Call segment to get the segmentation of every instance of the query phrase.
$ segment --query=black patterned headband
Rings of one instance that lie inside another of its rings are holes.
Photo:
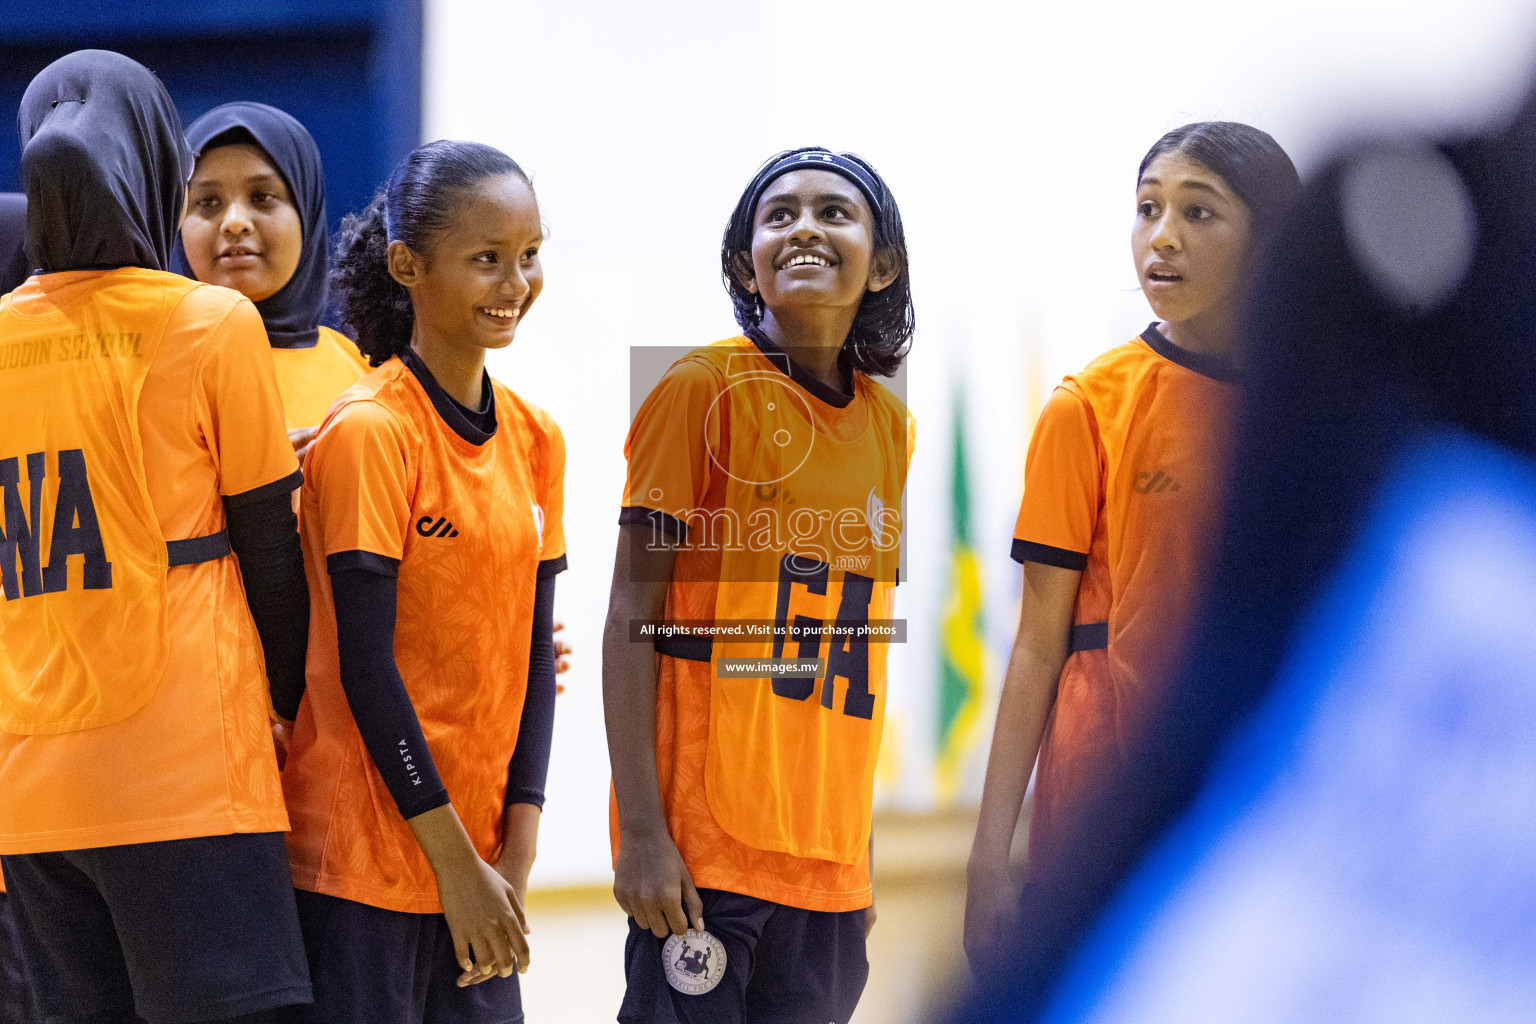
[[[785,174],[799,170],[823,170],[833,172],[848,179],[859,188],[877,217],[883,212],[879,198],[881,189],[873,175],[857,162],[843,155],[821,150],[815,150],[791,154],[774,163],[761,177],[746,208],[750,217],[755,215],[756,208],[769,184]]]

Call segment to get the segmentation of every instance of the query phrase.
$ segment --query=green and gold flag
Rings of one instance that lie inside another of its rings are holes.
[[[961,784],[966,755],[975,747],[978,722],[985,699],[988,656],[986,647],[980,563],[972,542],[970,526],[970,488],[967,469],[963,406],[959,393],[955,396],[951,498],[950,562],[940,635],[940,683],[938,693],[936,778],[937,797],[942,801],[953,800]]]

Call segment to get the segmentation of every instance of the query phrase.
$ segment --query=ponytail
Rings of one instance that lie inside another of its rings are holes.
[[[359,350],[375,368],[409,346],[414,323],[414,311],[408,291],[390,275],[387,263],[388,239],[384,221],[385,194],[381,189],[361,214],[347,214],[340,228],[336,263],[332,273],[332,284],[343,296],[342,310],[345,321],[355,334]]]
[[[396,166],[385,185],[361,214],[348,215],[341,225],[331,289],[340,295],[343,317],[356,336],[358,347],[374,367],[382,364],[409,346],[414,326],[414,311],[408,290],[389,274],[387,252],[390,242],[399,240],[424,259],[432,245],[452,222],[462,195],[480,180],[509,173],[529,182],[526,174],[515,161],[494,147],[472,142],[441,140],[418,147]]]

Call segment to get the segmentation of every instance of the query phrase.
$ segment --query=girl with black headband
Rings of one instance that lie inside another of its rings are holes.
[[[150,71],[115,52],[81,51],[55,61],[28,85],[19,112],[30,263],[38,272],[0,302],[0,522],[0,859],[35,994],[45,1020],[68,1022],[270,1020],[277,1007],[310,1001],[310,990],[283,836],[288,824],[267,722],[271,708],[291,718],[303,683],[309,605],[290,494],[302,479],[288,438],[261,319],[249,300],[166,270],[192,163],[171,98]]]
[[[268,105],[237,101],[217,107],[193,122],[186,132],[197,162],[188,189],[187,208],[173,256],[177,270],[197,279],[235,289],[255,302],[266,326],[291,441],[302,457],[333,401],[366,373],[368,364],[351,340],[320,323],[327,301],[327,256],[329,244],[320,153],[308,131],[293,117]]]
[[[885,708],[885,667],[912,427],[905,405],[873,378],[894,375],[909,349],[913,320],[904,236],[895,198],[875,170],[861,159],[815,147],[782,153],[760,169],[736,205],[722,241],[722,272],[743,334],[693,351],[673,364],[640,407],[625,443],[628,472],[604,648],[604,693],[614,791],[615,896],[630,918],[622,1022],[848,1021],[867,981],[866,936],[874,918],[870,880],[872,788]],[[691,627],[653,640],[641,627],[664,619]]]
[[[1202,121],[1167,133],[1146,153],[1137,172],[1131,249],[1141,287],[1160,321],[1065,379],[1049,400],[1031,437],[1012,554],[1023,565],[1023,597],[1017,634],[1000,701],[968,876],[965,947],[974,966],[993,957],[1017,903],[1018,887],[1010,875],[1009,851],[1032,769],[1036,780],[1029,827],[1029,875],[1047,870],[1080,811],[1129,748],[1183,652],[1183,632],[1214,543],[1236,380],[1236,329],[1248,267],[1300,185],[1292,161],[1268,134],[1242,123]]]

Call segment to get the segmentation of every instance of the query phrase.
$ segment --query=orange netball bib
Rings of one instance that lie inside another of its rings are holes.
[[[746,349],[703,349],[715,359],[726,357],[726,385],[712,411],[709,435],[721,438],[712,471],[725,476],[725,515],[690,528],[690,536],[721,550],[714,621],[758,631],[716,639],[713,649],[706,792],[713,817],[725,831],[750,847],[848,864],[862,861],[868,845],[875,768],[883,725],[888,637],[876,631],[890,619],[890,596],[896,577],[908,430],[906,411],[887,391],[861,379],[853,402],[837,409],[807,395],[762,354]],[[811,671],[790,675],[740,671],[742,660],[782,662],[788,659],[817,663]]]
[[[170,314],[195,282],[161,272],[128,267],[102,275],[91,288],[67,288],[67,302],[46,301],[49,277],[43,278],[45,300],[17,310],[13,295],[0,302],[0,586],[0,731],[24,734],[52,734],[84,730],[124,720],[148,702],[159,682],[167,654],[165,584],[168,555],[147,490],[137,426],[139,394]]]

